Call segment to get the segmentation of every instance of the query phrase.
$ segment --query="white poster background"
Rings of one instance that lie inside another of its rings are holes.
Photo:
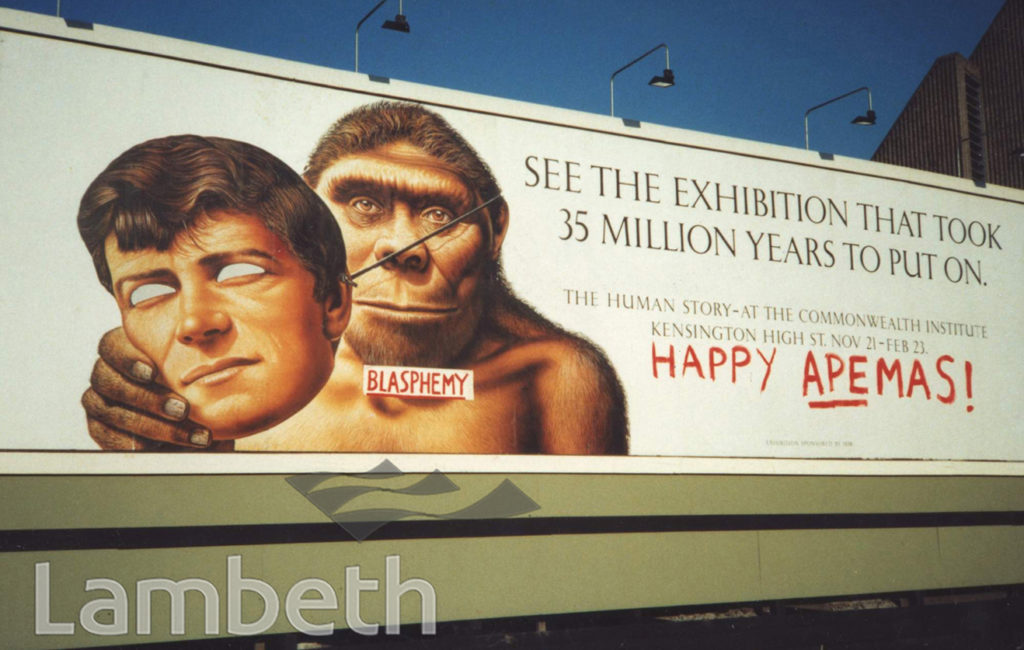
[[[553,321],[596,342],[608,355],[626,390],[633,456],[1024,461],[1024,428],[1018,416],[1022,379],[1020,367],[1023,193],[878,164],[825,159],[818,154],[649,125],[395,82],[381,83],[357,75],[110,29],[87,32],[65,28],[62,22],[2,10],[0,24],[160,53],[160,57],[7,31],[0,33],[0,70],[3,214],[0,316],[6,338],[0,350],[1,448],[11,450],[92,450],[79,400],[87,384],[100,335],[120,322],[113,300],[100,286],[74,223],[80,194],[117,154],[146,139],[184,132],[252,141],[300,171],[317,138],[342,113],[383,97],[422,101],[449,121],[492,167],[510,207],[511,221],[503,252],[504,267],[516,293]],[[711,209],[698,199],[696,187],[717,184],[817,196],[846,204],[847,226],[768,218]],[[864,355],[868,394],[852,396],[842,388],[819,399],[865,398],[868,406],[812,409],[802,394],[804,361],[811,350],[824,374],[826,353]],[[753,357],[732,382],[728,364],[712,382],[706,364],[711,345],[730,353],[734,342],[654,335],[655,323],[752,329],[756,340],[742,342]],[[766,307],[845,312],[911,319],[921,324],[920,333],[766,320]],[[664,222],[677,234],[678,224],[735,234],[736,256],[658,251]],[[834,266],[754,260],[750,236],[778,236],[783,257],[791,237],[806,261],[806,239],[833,240]],[[881,397],[875,391],[874,362],[880,356],[902,362],[906,386],[914,358],[922,362],[932,397],[896,398],[892,382]],[[921,231],[865,232],[860,202],[896,210],[924,212]],[[1001,249],[939,241],[937,213],[996,230]],[[889,274],[889,248],[935,255],[932,280]],[[661,354],[674,345],[678,367],[691,344],[706,374],[652,376],[652,343]],[[652,223],[653,247],[612,244],[608,223]],[[848,251],[839,242],[874,246],[883,256],[878,273],[849,269]],[[952,257],[978,266],[985,286],[949,282],[942,261]],[[987,337],[946,336],[924,332],[928,320],[983,325]],[[738,311],[724,317],[683,314],[684,301],[727,304]],[[938,402],[949,389],[935,372],[936,359],[946,353],[954,359],[946,367],[958,394],[951,405]],[[663,311],[613,308],[608,297],[617,296],[660,305]],[[766,330],[804,335],[802,345],[765,343]],[[626,184],[616,199],[613,168],[631,183],[639,173],[641,201]],[[764,365],[756,352],[776,350],[771,376],[761,393]],[[859,347],[843,349],[831,337],[859,337]],[[967,399],[964,360],[973,364],[972,395]],[[588,234],[564,222],[579,212]],[[821,333],[826,346],[808,344],[811,333]],[[216,63],[218,68],[163,55]]]

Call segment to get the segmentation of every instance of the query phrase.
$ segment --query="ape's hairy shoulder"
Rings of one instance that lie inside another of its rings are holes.
[[[617,373],[602,350],[594,343],[549,321],[524,302],[511,296],[493,309],[486,325],[487,333],[500,348],[499,354],[510,362],[507,368],[516,367],[530,375],[529,390],[540,421],[540,445],[546,451],[556,453],[583,453],[614,454],[627,453],[628,439],[625,396]]]

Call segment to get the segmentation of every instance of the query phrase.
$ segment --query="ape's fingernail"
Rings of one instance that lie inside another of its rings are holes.
[[[203,429],[196,429],[190,434],[189,439],[190,443],[197,446],[206,447],[210,445],[211,439],[211,434],[209,430]]]
[[[132,365],[130,371],[133,377],[146,382],[151,381],[153,377],[153,368],[143,362],[135,361]]]
[[[163,404],[163,410],[165,414],[177,420],[184,419],[188,410],[188,406],[186,402],[177,398],[170,398]]]

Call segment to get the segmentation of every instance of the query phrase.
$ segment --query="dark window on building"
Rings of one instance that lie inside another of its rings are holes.
[[[971,177],[975,182],[982,183],[986,181],[985,135],[983,118],[981,92],[981,82],[978,77],[969,73],[965,73],[965,100],[966,104],[967,138],[969,146],[970,171]]]

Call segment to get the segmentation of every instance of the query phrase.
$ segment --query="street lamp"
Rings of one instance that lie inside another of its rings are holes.
[[[399,0],[399,11],[393,20],[387,20],[383,23],[382,28],[405,33],[409,33],[410,29],[406,16],[403,13],[403,0]],[[359,72],[359,30],[365,21],[371,17],[387,0],[380,0],[359,22],[355,30],[355,62],[354,71]]]
[[[654,77],[648,82],[650,86],[661,87],[670,87],[674,85],[674,72],[670,69],[669,58],[669,50],[667,45],[663,43],[658,45],[612,73],[610,83],[610,115],[614,117],[614,78],[618,74],[641,60],[656,51],[660,48],[664,48],[666,60],[663,74]]]
[[[825,106],[843,99],[859,92],[866,91],[868,95],[868,109],[866,115],[859,115],[852,120],[851,124],[866,126],[872,126],[876,124],[876,114],[872,107],[872,98],[870,89],[865,86],[844,94],[812,107],[805,112],[804,119],[805,141],[805,148],[809,150],[808,116],[812,112]]]

